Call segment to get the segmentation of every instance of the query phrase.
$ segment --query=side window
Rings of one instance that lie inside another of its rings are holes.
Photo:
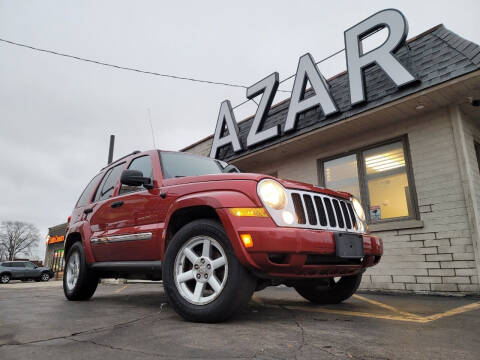
[[[17,268],[25,268],[25,267],[24,263],[18,262],[14,263],[10,263],[13,264],[10,266]]]
[[[102,173],[100,173],[95,176],[86,187],[82,193],[77,203],[76,207],[80,207],[84,206],[88,204],[92,196],[92,194],[95,188]]]
[[[35,267],[35,265],[33,263],[27,262],[26,261],[25,266],[26,268],[30,269],[34,269]]]
[[[122,171],[125,163],[122,163],[108,170],[98,188],[95,197],[95,201],[101,201],[110,198],[113,194],[116,185],[119,180]]]
[[[131,162],[128,168],[130,170],[137,170],[142,172],[144,177],[152,178],[153,174],[152,162],[150,156],[146,155],[148,156],[144,156],[136,158]],[[134,187],[136,186],[130,186],[122,184],[119,193],[122,194],[142,190],[146,189],[142,186]]]

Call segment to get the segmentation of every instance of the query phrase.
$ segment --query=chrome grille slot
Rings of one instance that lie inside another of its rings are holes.
[[[348,212],[346,204],[342,201],[340,204],[345,221],[347,230],[352,228],[352,225],[350,215]]]
[[[305,194],[304,193],[303,198],[305,205],[309,223],[312,225],[316,225],[317,223],[317,218],[313,204],[312,197],[309,195]]]
[[[297,224],[292,226],[304,228],[319,229],[326,229],[340,231],[358,232],[357,225],[358,220],[355,213],[352,205],[350,201],[340,198],[336,198],[332,196],[314,192],[297,190],[293,190],[287,189],[292,204],[297,218]]]
[[[292,198],[295,210],[295,211],[298,221],[299,224],[305,224],[306,222],[305,213],[300,195],[301,194],[296,193],[292,193]]]
[[[324,201],[327,212],[330,226],[334,228],[337,227],[335,216],[332,204],[330,199],[326,197],[325,196]]]
[[[352,220],[352,228],[356,228],[357,223],[356,221],[356,217],[354,212],[353,207],[351,203],[347,203],[348,210],[351,218]]]
[[[318,196],[314,196],[317,212],[319,217],[319,221],[321,226],[326,226],[328,225],[327,218],[325,211],[325,209],[323,203],[322,198]]]
[[[334,206],[335,212],[337,219],[338,226],[341,228],[344,228],[345,226],[345,225],[342,212],[341,211],[339,203],[337,199],[333,199],[332,201]]]

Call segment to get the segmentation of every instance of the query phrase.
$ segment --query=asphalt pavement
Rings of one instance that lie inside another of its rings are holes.
[[[92,300],[85,302],[70,302],[65,299],[59,280],[46,283],[18,283],[0,287],[0,360],[37,359],[116,359],[250,359],[478,359],[480,352],[480,297],[447,297],[412,295],[361,293],[341,304],[332,306],[313,306],[289,288],[268,288],[255,294],[249,305],[230,321],[219,324],[197,324],[184,321],[168,306],[161,283],[100,285]]]

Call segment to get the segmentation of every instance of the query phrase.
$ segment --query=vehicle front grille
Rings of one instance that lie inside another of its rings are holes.
[[[318,193],[287,189],[294,207],[298,222],[298,227],[302,227],[318,229],[330,229],[340,231],[348,231],[357,232],[357,219],[350,201]]]

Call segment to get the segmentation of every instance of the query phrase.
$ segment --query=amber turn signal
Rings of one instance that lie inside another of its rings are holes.
[[[266,208],[230,208],[229,210],[232,215],[240,217],[268,217],[268,215],[265,209]]]
[[[253,247],[253,242],[252,238],[250,234],[240,234],[240,236],[245,247],[248,248]]]

